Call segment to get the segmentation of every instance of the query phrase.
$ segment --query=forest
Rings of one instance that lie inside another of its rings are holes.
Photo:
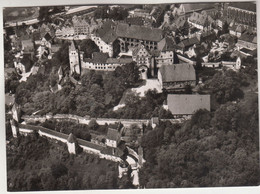
[[[186,121],[183,125],[172,124],[169,122],[162,123],[153,130],[147,130],[142,138],[142,145],[144,149],[144,156],[146,162],[140,172],[140,183],[142,187],[149,188],[182,187],[202,187],[233,186],[248,186],[259,185],[259,137],[258,114],[258,98],[256,94],[247,95],[247,96],[238,103],[229,102],[220,106],[216,111],[211,113],[206,110],[199,110],[192,116],[191,120]]]
[[[118,165],[114,162],[102,159],[94,155],[88,154],[83,152],[75,156],[68,153],[66,145],[62,143],[55,143],[45,138],[38,136],[36,133],[25,137],[19,137],[16,139],[12,138],[7,145],[7,187],[8,191],[41,191],[64,190],[74,190],[97,189],[114,189],[121,188],[125,189],[130,188],[134,188],[131,181],[130,175],[125,175],[122,179],[118,179]]]

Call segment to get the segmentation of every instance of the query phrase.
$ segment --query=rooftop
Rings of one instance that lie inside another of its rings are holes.
[[[166,65],[162,65],[159,70],[162,76],[162,81],[165,82],[186,81],[192,81],[196,80],[196,76],[194,67],[193,66],[193,65],[186,63],[182,63],[180,64]]]
[[[108,128],[107,137],[107,139],[116,141],[119,140],[120,136],[120,132],[119,134],[118,130],[110,128]]]
[[[235,2],[231,3],[227,6],[237,8],[249,11],[256,12],[256,3],[252,2]]]
[[[201,109],[205,109],[209,111],[210,111],[210,95],[197,95],[177,94],[169,94],[167,97],[167,104],[169,109],[172,113],[174,115],[189,115],[194,114],[197,110]]]

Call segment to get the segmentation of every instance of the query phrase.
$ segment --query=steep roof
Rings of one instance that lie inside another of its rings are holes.
[[[213,21],[211,17],[206,15],[201,14],[196,12],[193,12],[191,16],[189,17],[189,21],[193,23],[195,23],[199,25],[206,26],[208,25]]]
[[[199,44],[199,41],[197,37],[193,37],[191,38],[185,39],[181,41],[178,45],[179,46],[183,48],[193,46],[195,44]]]
[[[76,137],[71,133],[70,133],[67,139],[68,142],[71,143],[76,143]]]
[[[214,8],[214,5],[211,3],[184,3],[186,4],[182,4],[184,8],[186,14],[187,13],[197,11],[205,10]]]
[[[71,44],[69,48],[71,51],[75,51],[76,49],[75,43],[72,39]]]
[[[255,34],[247,32],[243,33],[239,39],[240,40],[242,40],[248,42],[255,43],[256,45],[257,41],[257,36]]]
[[[171,111],[173,115],[194,114],[197,110],[201,109],[205,109],[209,111],[210,111],[210,95],[198,95],[176,94],[169,94],[167,97],[167,102],[169,110]]]
[[[256,12],[256,3],[252,2],[232,2],[234,3],[229,3],[228,7],[229,5],[229,7],[233,7],[241,9],[250,11],[255,12]]]
[[[166,37],[162,39],[158,44],[158,49],[162,51],[173,51],[175,47],[175,40],[173,38],[169,37]]]
[[[50,41],[52,39],[51,35],[47,32],[44,36],[44,37],[46,41]]]
[[[115,28],[116,24],[111,20],[106,21],[99,29],[98,28],[96,33],[97,35],[97,36],[101,38],[104,42],[109,43],[113,42],[117,37],[115,32]]]
[[[142,40],[152,41],[159,42],[162,38],[162,33],[163,33],[162,29],[146,27],[142,26],[125,24],[126,23],[118,23],[116,30],[116,33],[118,37],[128,38],[132,38]]]
[[[116,141],[119,140],[120,136],[120,132],[119,134],[118,130],[110,128],[108,128],[107,137],[107,139]]]
[[[159,69],[160,72],[162,76],[162,81],[165,82],[185,81],[192,81],[196,80],[196,76],[194,67],[193,66],[193,65],[186,63],[182,63],[180,64],[166,65],[162,65]]]

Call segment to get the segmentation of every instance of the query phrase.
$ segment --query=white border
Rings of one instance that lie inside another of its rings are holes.
[[[181,3],[204,2],[219,2],[221,1],[213,0],[209,1],[201,0],[160,0],[107,0],[108,1],[102,0],[78,0],[74,1],[68,0],[57,0],[53,1],[49,0],[23,0],[25,1],[17,0],[1,0],[0,3],[0,44],[1,42],[0,51],[0,60],[1,64],[0,68],[0,91],[3,91],[0,96],[1,100],[0,101],[0,112],[2,116],[0,118],[0,154],[1,158],[0,163],[0,193],[7,193],[6,159],[5,130],[5,109],[4,82],[4,65],[3,58],[4,54],[3,49],[3,12],[2,7],[23,7],[51,5],[65,5],[88,4],[151,4],[174,3]],[[223,194],[228,193],[242,194],[249,193],[251,194],[260,193],[260,186],[255,187],[227,187],[205,188],[193,188],[163,189],[156,189],[134,190],[95,190],[73,191],[63,191],[31,192],[14,192],[17,193],[27,194],[52,193],[86,193],[86,192],[95,194],[100,193],[114,194],[115,193],[131,193],[136,192],[140,193],[147,194],[163,193],[168,194],[172,193],[177,194],[181,193],[182,194],[192,193],[197,194],[215,194],[219,193]],[[257,2],[257,31],[260,32],[259,29],[260,24],[259,19],[259,2]],[[258,44],[258,59],[260,53]],[[258,41],[259,43],[259,32],[258,34]],[[258,70],[258,79],[260,74]],[[259,60],[258,62],[258,68],[259,66]],[[246,1],[251,1],[249,0],[243,0]],[[230,1],[224,1],[227,2],[232,2]],[[259,86],[259,79],[258,84]]]

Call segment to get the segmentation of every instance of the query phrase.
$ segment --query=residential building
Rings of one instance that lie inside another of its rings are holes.
[[[237,25],[235,24],[233,22],[229,28],[229,32],[230,34],[239,38],[245,30],[246,30],[244,26],[240,24]]]
[[[195,27],[199,29],[204,31],[208,31],[211,30],[211,24],[213,23],[213,19],[208,15],[202,14],[195,12],[193,12],[191,16],[188,19],[188,23],[189,23]]]
[[[119,131],[116,129],[108,128],[107,136],[106,140],[106,144],[108,147],[117,148],[118,145],[121,139],[121,135]]]
[[[113,21],[109,20],[108,20],[98,29],[97,29],[96,33],[92,34],[91,35],[91,40],[95,42],[95,43],[99,48],[100,51],[104,53],[108,53],[109,57],[112,57],[113,55],[113,43],[117,38],[116,32],[115,31],[116,25]]]
[[[238,39],[236,46],[240,49],[242,48],[246,48],[250,50],[258,49],[257,48],[257,37],[255,33],[251,33],[247,31],[248,32],[243,33]]]
[[[184,54],[184,52],[194,48],[196,47],[196,45],[200,44],[200,42],[198,38],[196,37],[191,37],[193,38],[189,38],[182,40],[178,45],[177,43],[176,52],[178,52],[182,54]]]
[[[167,99],[167,107],[175,117],[191,116],[192,115],[197,111],[201,109],[205,109],[209,111],[210,111],[210,95],[186,94],[168,94]]]
[[[163,65],[159,68],[158,75],[158,79],[161,85],[162,89],[165,89],[170,92],[173,91],[179,91],[184,90],[187,85],[192,86],[192,87],[196,85],[196,77],[195,70],[192,64],[184,63],[179,64],[167,65]]]

